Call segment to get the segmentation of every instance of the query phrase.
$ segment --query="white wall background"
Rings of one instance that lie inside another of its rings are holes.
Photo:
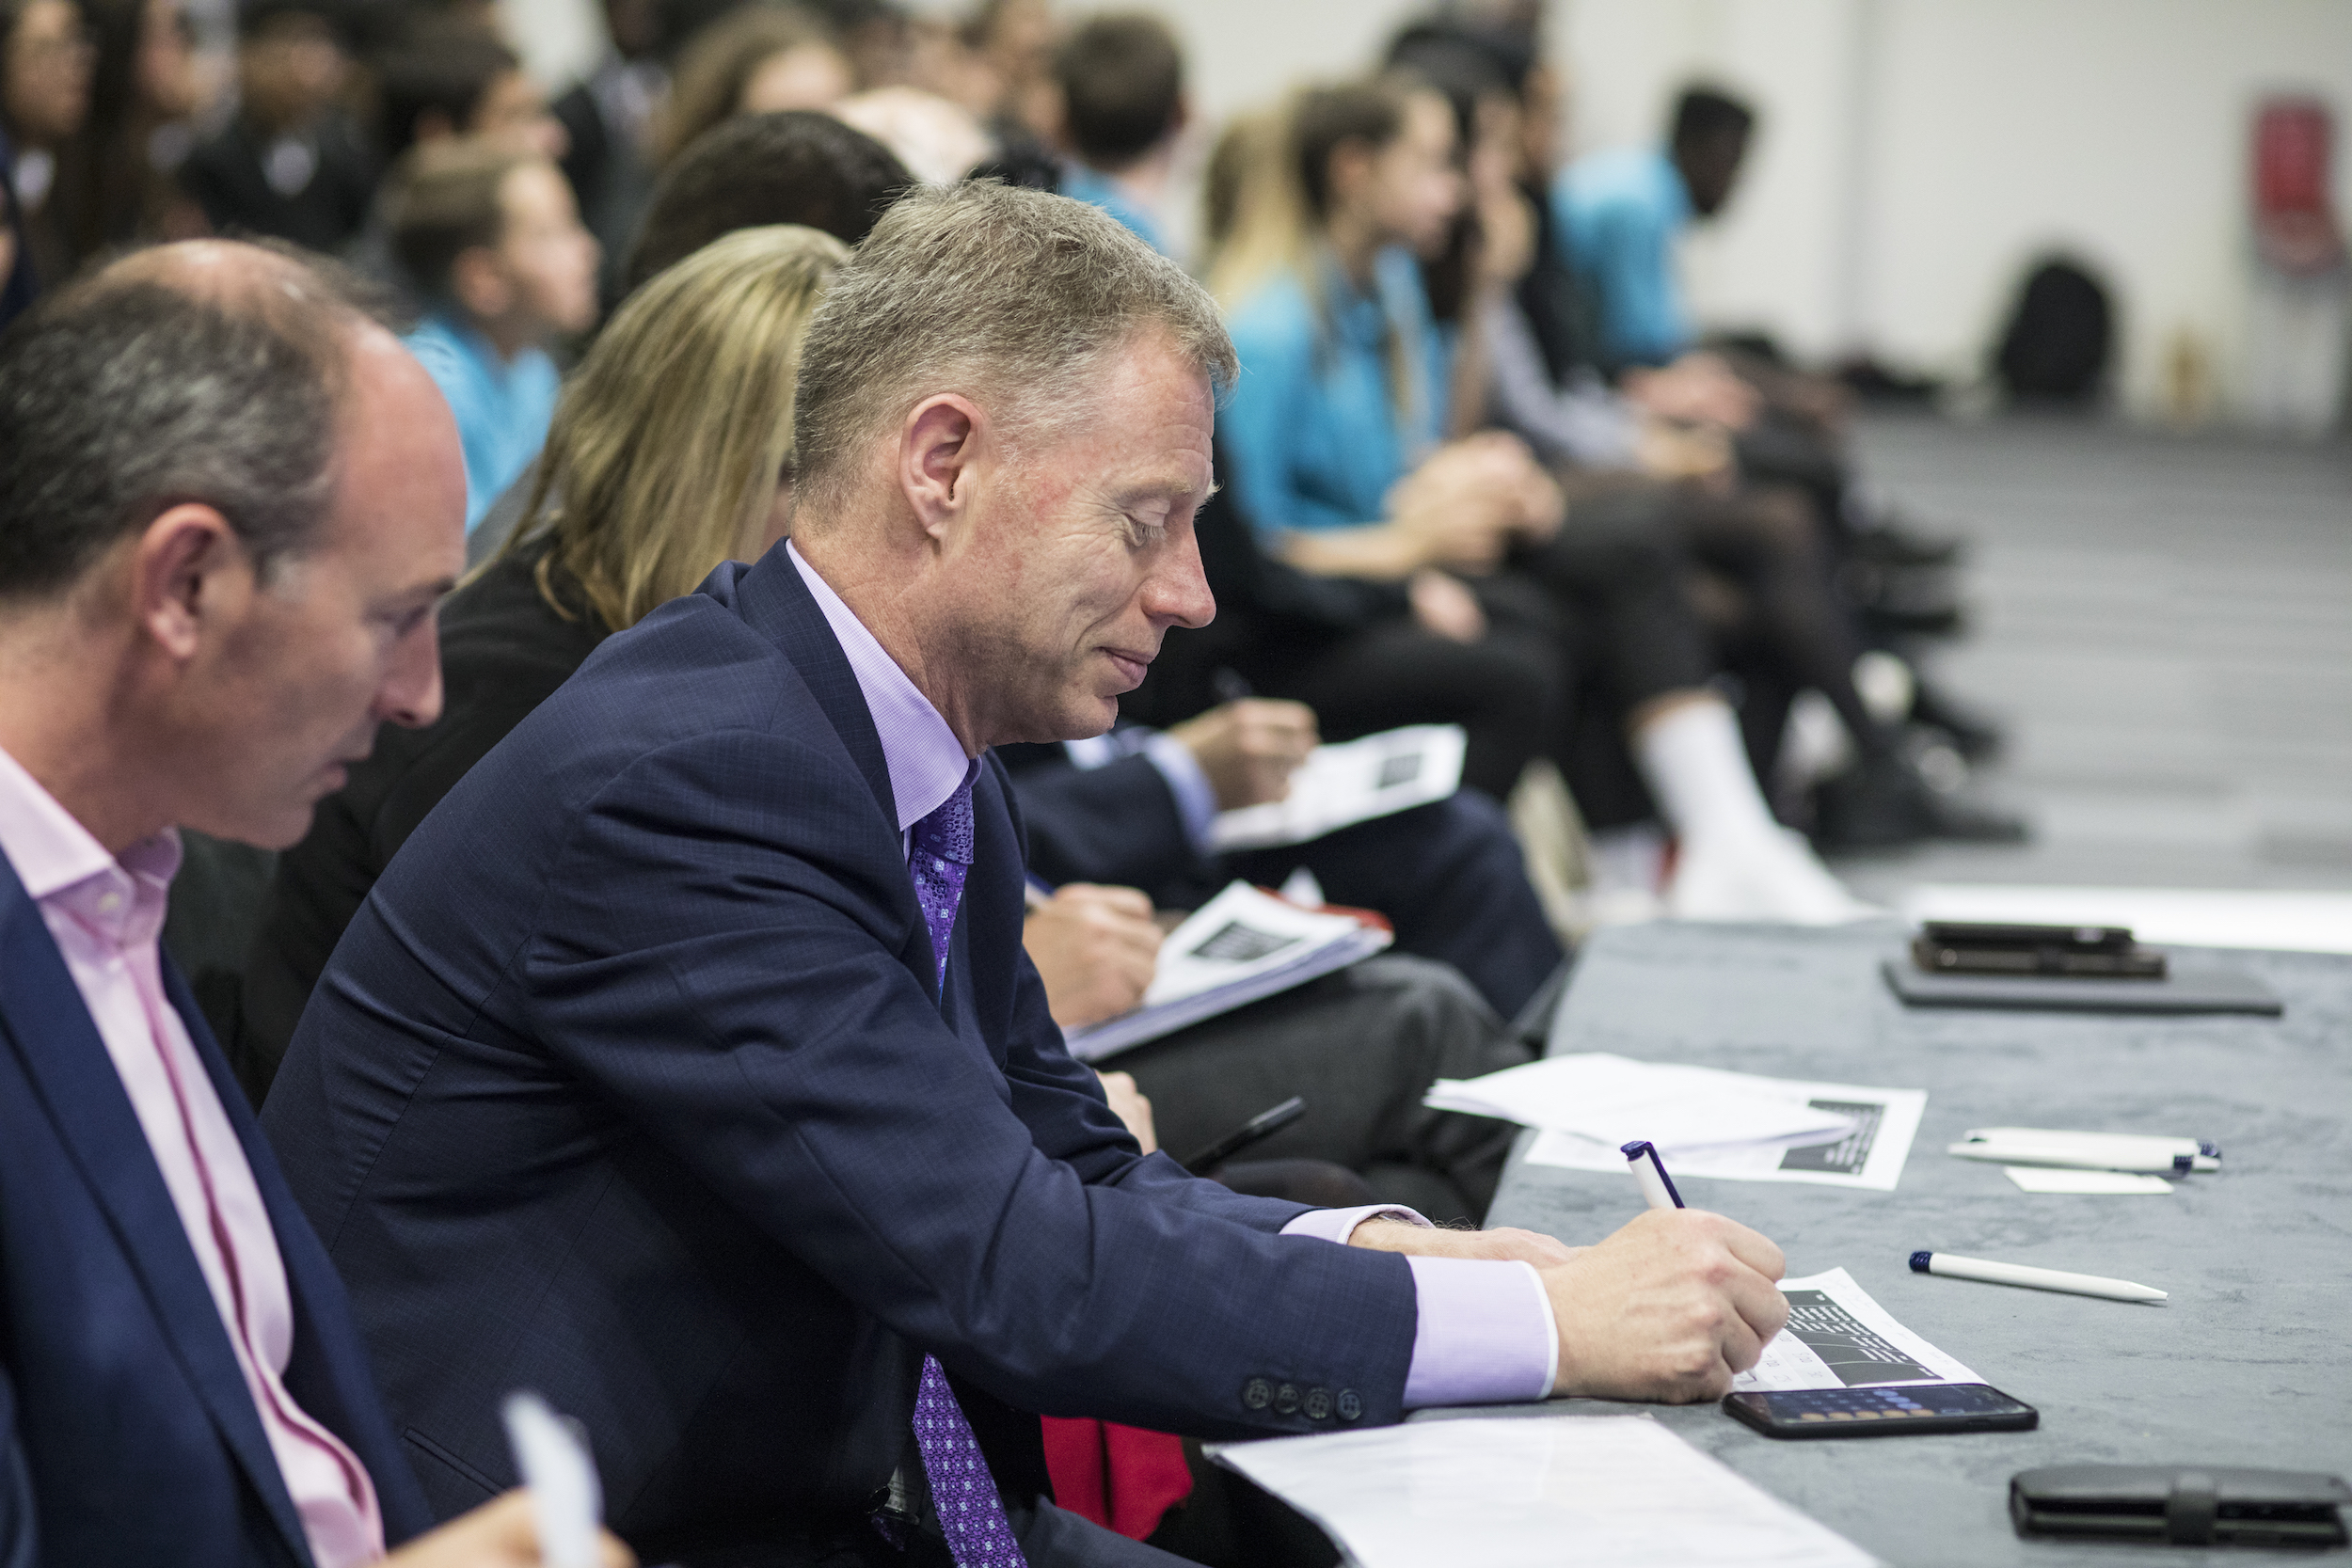
[[[1713,74],[1752,93],[1765,119],[1749,177],[1725,217],[1689,247],[1687,278],[1708,320],[1769,326],[1804,353],[1861,349],[1946,373],[1974,372],[2029,258],[2057,245],[2086,256],[2109,277],[2123,314],[2123,392],[2142,411],[2165,405],[2171,348],[2185,332],[2204,346],[2225,404],[2249,370],[2243,356],[2250,284],[2247,218],[2249,121],[2258,96],[2278,89],[2313,90],[2333,103],[2340,127],[2335,169],[2339,214],[2352,214],[2352,0],[1572,0],[1558,27],[1560,50],[1577,73],[1576,138],[1585,149],[1653,136],[1672,87],[1692,72]]]
[[[2352,218],[2352,0],[1553,0],[1553,45],[1574,81],[1573,146],[1584,150],[1655,137],[1673,90],[1694,74],[1717,78],[1751,95],[1763,118],[1748,174],[1729,211],[1689,245],[1685,272],[1701,316],[1713,325],[1765,327],[1806,356],[1870,349],[1890,362],[1956,376],[1975,373],[2027,261],[2060,246],[2088,258],[2108,276],[2123,317],[2122,389],[2145,412],[2167,404],[2169,359],[2184,333],[2201,345],[2225,406],[2247,374],[2249,138],[2252,104],[2266,90],[2314,90],[2334,105],[2340,131],[2335,165],[2339,214]],[[1268,98],[1294,81],[1360,70],[1399,21],[1427,8],[1417,0],[1161,0],[1189,47],[1203,124]],[[545,75],[561,77],[600,33],[592,0],[502,0],[516,34]],[[961,9],[956,0],[914,0],[926,11]]]

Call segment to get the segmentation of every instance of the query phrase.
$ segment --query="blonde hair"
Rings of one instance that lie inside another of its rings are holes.
[[[554,419],[524,522],[501,547],[501,558],[544,550],[536,571],[542,595],[567,618],[576,610],[555,588],[554,572],[569,573],[589,608],[613,631],[625,630],[663,602],[691,591],[720,562],[750,555],[757,546],[780,481],[790,477],[795,388],[803,333],[833,277],[850,256],[840,241],[809,228],[777,225],[739,230],[716,241],[649,280],[621,307],[566,386]]]

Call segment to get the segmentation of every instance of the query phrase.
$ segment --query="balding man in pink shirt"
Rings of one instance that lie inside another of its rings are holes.
[[[463,471],[452,416],[422,370],[335,277],[267,249],[210,242],[141,252],[58,296],[0,341],[0,1544],[56,1564],[491,1568],[539,1561],[527,1499],[513,1494],[434,1533],[326,1257],[295,1207],[199,1011],[157,948],[181,825],[269,847],[293,844],[383,721],[424,725],[441,706],[434,610],[462,565]]]

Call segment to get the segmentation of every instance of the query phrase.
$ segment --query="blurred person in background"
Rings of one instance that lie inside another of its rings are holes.
[[[1069,155],[1060,179],[1060,193],[1100,206],[1162,253],[1173,255],[1159,211],[1168,190],[1178,142],[1189,119],[1181,47],[1166,22],[1149,12],[1094,15],[1075,25],[1052,56],[1063,109],[1062,140]]]
[[[560,376],[548,351],[562,339],[586,331],[596,322],[597,244],[579,222],[570,190],[551,160],[485,140],[446,140],[416,148],[396,172],[388,201],[393,248],[401,265],[430,305],[428,316],[404,340],[430,372],[456,415],[466,461],[469,531],[538,453],[554,410]]]
[[[196,148],[180,172],[181,182],[214,231],[279,238],[321,253],[338,254],[367,222],[378,166],[341,103],[351,71],[341,9],[332,0],[247,0],[238,14],[238,112],[230,123]]]
[[[498,39],[463,23],[437,22],[416,28],[404,44],[373,61],[384,155],[394,162],[415,145],[454,137],[473,138],[528,155],[561,161],[570,150],[569,137],[562,122],[550,112],[544,93],[523,70],[519,55]]]
[[[818,15],[802,8],[758,1],[705,26],[681,52],[669,101],[655,134],[656,164],[666,165],[705,132],[735,116],[796,110],[831,110],[858,86],[849,58],[832,28]]]
[[[1254,204],[1246,194],[1211,272],[1243,364],[1219,436],[1237,506],[1291,562],[1312,571],[1394,578],[1439,566],[1479,581],[1482,616],[1535,616],[1581,645],[1587,700],[1551,747],[1586,811],[1641,816],[1653,799],[1682,847],[1667,901],[1685,916],[1836,921],[1862,909],[1773,818],[1759,791],[1734,713],[1708,688],[1718,663],[1683,590],[1677,556],[1657,529],[1655,497],[1603,495],[1579,503],[1574,526],[1564,529],[1561,495],[1513,436],[1466,435],[1485,388],[1457,386],[1454,373],[1481,360],[1439,333],[1418,261],[1439,249],[1471,194],[1457,166],[1455,111],[1441,92],[1405,80],[1310,90],[1295,102],[1279,159],[1264,167]],[[1506,204],[1471,261],[1461,314],[1463,338],[1526,270],[1531,235]]]
[[[90,153],[84,134],[90,110],[95,53],[81,8],[72,0],[0,0],[0,167],[6,174],[15,234],[16,264],[24,269],[27,296],[61,282],[78,260],[71,233],[70,194],[87,176]]]
[[[87,0],[87,13],[97,43],[89,134],[93,152],[87,188],[74,204],[72,243],[78,255],[87,258],[107,247],[144,240],[188,238],[204,231],[204,217],[180,190],[175,176],[194,147],[195,128],[226,85],[215,58],[198,54],[192,16],[177,0]]]
[[[714,127],[680,154],[662,175],[617,275],[624,295],[721,236],[738,229],[794,223],[820,230],[854,246],[893,199],[914,182],[914,177],[886,147],[829,115],[789,110],[779,114],[736,117]],[[489,560],[522,518],[536,478],[535,465],[518,477],[494,503],[469,541],[469,565]]]

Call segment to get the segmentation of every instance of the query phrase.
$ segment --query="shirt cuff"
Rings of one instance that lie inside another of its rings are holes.
[[[1418,1315],[1413,1352],[1403,1394],[1405,1407],[1530,1402],[1549,1398],[1558,1374],[1557,1327],[1540,1275],[1527,1261],[1407,1257],[1415,1281]]]
[[[1152,734],[1142,750],[1167,784],[1174,799],[1186,838],[1196,852],[1206,853],[1210,847],[1210,836],[1217,810],[1215,790],[1197,759],[1184,743],[1164,733]]]
[[[1284,1227],[1280,1234],[1311,1237],[1343,1244],[1347,1243],[1358,1227],[1375,1217],[1391,1217],[1425,1228],[1433,1228],[1430,1222],[1411,1209],[1394,1205],[1374,1205],[1342,1209],[1313,1209],[1296,1216]]]

